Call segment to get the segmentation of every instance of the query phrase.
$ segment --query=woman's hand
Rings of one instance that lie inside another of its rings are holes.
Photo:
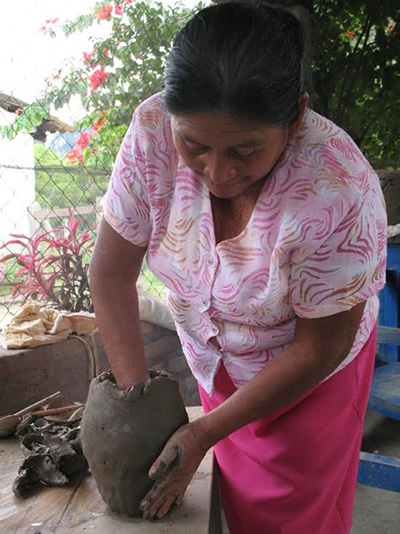
[[[144,518],[161,518],[168,512],[172,505],[179,505],[182,499],[187,487],[208,449],[207,445],[199,425],[200,419],[181,427],[170,437],[163,450],[149,471],[149,475],[155,482],[152,488],[142,501],[141,508]]]

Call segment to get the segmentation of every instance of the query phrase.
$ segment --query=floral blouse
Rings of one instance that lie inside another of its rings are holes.
[[[104,204],[104,218],[121,236],[133,244],[147,248],[148,266],[168,288],[168,306],[173,316],[187,361],[196,379],[208,393],[212,393],[214,377],[222,360],[234,384],[239,387],[251,378],[294,340],[296,317],[320,318],[348,310],[366,300],[365,310],[351,352],[335,371],[344,367],[356,357],[369,337],[376,323],[379,305],[378,292],[384,286],[386,258],[386,211],[378,177],[350,137],[336,125],[311,110],[307,111],[302,129],[289,142],[282,157],[264,185],[247,225],[239,235],[216,244],[209,191],[201,179],[183,163],[173,144],[169,116],[162,108],[160,92],[141,104],[135,112],[117,158]]]

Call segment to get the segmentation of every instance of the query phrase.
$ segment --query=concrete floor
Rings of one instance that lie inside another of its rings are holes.
[[[354,524],[351,534],[400,534],[400,493],[387,491],[367,486],[357,486],[354,513]],[[400,422],[386,418],[382,414],[368,410],[364,428],[364,436],[362,450],[383,455],[393,456],[400,459]]]
[[[390,492],[367,486],[363,486],[359,485],[357,488],[351,534],[400,534],[400,493]],[[223,518],[223,534],[229,534],[228,528]]]
[[[358,486],[357,488],[353,520],[354,520],[353,527],[350,534],[400,534],[400,494],[366,486]]]

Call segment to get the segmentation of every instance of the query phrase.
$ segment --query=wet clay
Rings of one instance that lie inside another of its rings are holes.
[[[81,438],[83,451],[102,497],[111,510],[121,514],[137,517],[141,515],[139,507],[141,501],[154,483],[148,476],[149,469],[160,453],[168,439],[176,429],[189,421],[179,390],[178,382],[165,372],[150,371],[150,379],[124,391],[118,390],[111,371],[107,371],[92,380],[85,410],[82,421]]]
[[[21,450],[26,457],[18,470],[18,474],[13,484],[13,492],[20,497],[28,497],[35,485],[40,484],[47,486],[62,486],[67,484],[72,476],[79,474],[84,474],[87,470],[87,464],[82,452],[79,433],[79,427],[71,428],[66,424],[47,424],[33,416],[27,416],[18,427],[17,434],[21,439]],[[79,422],[68,423],[75,425]]]

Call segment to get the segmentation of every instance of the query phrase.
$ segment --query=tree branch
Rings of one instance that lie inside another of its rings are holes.
[[[360,60],[356,72],[349,76],[348,75],[349,66],[346,65],[343,77],[343,81],[337,105],[337,109],[336,120],[340,123],[343,110],[345,106],[349,101],[349,96],[352,95],[352,91],[355,83],[358,78],[363,62],[366,49],[368,45],[368,41],[372,26],[372,21],[368,16],[367,18],[361,34],[354,49],[348,57],[357,56],[358,48],[362,40],[364,41],[363,47],[360,54]],[[354,63],[350,60],[348,64],[350,63],[353,71]],[[346,91],[347,79],[350,83]]]

